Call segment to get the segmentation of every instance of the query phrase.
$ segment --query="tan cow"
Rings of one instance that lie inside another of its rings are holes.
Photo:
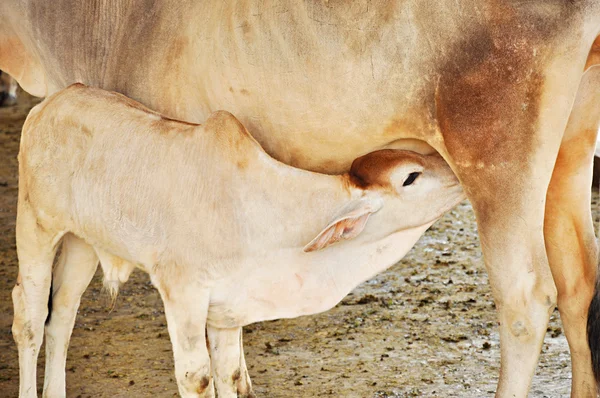
[[[213,110],[224,109],[235,114],[272,157],[294,166],[327,173],[347,172],[355,158],[382,148],[410,148],[424,153],[439,152],[459,177],[476,213],[483,252],[498,313],[501,348],[501,370],[496,395],[503,397],[526,397],[551,312],[557,303],[571,352],[573,397],[596,396],[592,355],[586,339],[586,321],[596,279],[597,251],[587,195],[598,116],[597,101],[600,47],[600,1],[596,0],[383,0],[225,1],[107,0],[100,2],[25,0],[0,1],[0,67],[13,75],[25,89],[37,95],[52,93],[77,81],[123,93],[169,116],[192,122],[204,121]],[[596,375],[600,373],[600,317],[590,315],[590,344],[595,345]]]
[[[17,223],[17,245],[20,281],[14,289],[15,319],[12,331],[19,348],[21,398],[36,396],[36,362],[47,314],[47,294],[54,280],[53,309],[46,331],[46,371],[44,396],[65,396],[64,370],[68,343],[80,298],[101,261],[109,287],[125,281],[135,265],[149,273],[164,301],[180,394],[184,397],[212,397],[211,366],[205,340],[206,327],[212,336],[212,357],[221,364],[215,370],[215,381],[221,398],[251,393],[247,375],[241,379],[241,327],[253,322],[312,314],[331,308],[360,283],[399,261],[433,222],[465,197],[458,181],[442,158],[401,150],[381,150],[354,160],[350,173],[332,176],[296,169],[270,158],[231,113],[214,112],[202,126],[170,120],[119,94],[74,85],[50,97],[32,110],[24,125],[19,156],[19,193]],[[52,265],[57,245],[62,240],[63,257],[53,278]]]

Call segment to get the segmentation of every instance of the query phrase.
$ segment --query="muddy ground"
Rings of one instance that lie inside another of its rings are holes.
[[[478,242],[473,212],[465,201],[433,226],[403,261],[386,272],[358,287],[334,309],[319,315],[261,323],[246,327],[244,335],[246,358],[257,395],[263,397],[406,397],[415,396],[450,397],[480,397],[493,395],[499,368],[499,345],[494,308]],[[177,395],[172,356],[162,304],[147,275],[137,271],[121,290],[115,309],[111,313],[106,293],[102,291],[99,272],[83,297],[71,342],[67,364],[67,392],[69,397],[168,397]],[[20,130],[27,112],[35,101],[28,97],[22,97],[17,107],[0,109],[0,396],[13,397],[18,394],[18,365],[16,348],[11,336],[12,306],[10,295],[17,273],[14,233],[17,190],[17,156]],[[570,362],[567,343],[556,310],[552,316],[530,397],[560,397],[568,395],[570,383]],[[42,352],[38,369],[38,385],[42,386],[44,361]],[[598,214],[596,194],[593,206],[597,223]]]

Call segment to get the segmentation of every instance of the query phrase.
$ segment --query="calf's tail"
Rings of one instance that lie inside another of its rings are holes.
[[[53,280],[51,280],[50,290],[49,295],[48,302],[47,307],[48,305],[48,310],[47,317],[45,323],[47,326],[50,322],[53,308]]]

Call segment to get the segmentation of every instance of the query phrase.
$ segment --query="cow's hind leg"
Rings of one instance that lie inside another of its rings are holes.
[[[65,383],[65,371],[67,351],[81,297],[92,279],[98,264],[98,258],[92,246],[71,234],[67,234],[63,239],[62,250],[52,276],[52,299],[51,312],[49,316],[49,321],[46,326],[46,360],[44,390],[44,397],[53,397],[66,396]]]
[[[596,67],[586,73],[583,78],[562,141],[547,194],[544,228],[545,241],[549,262],[558,293],[558,307],[571,353],[573,374],[571,396],[576,397],[596,397],[596,389],[591,364],[591,355],[586,339],[586,324],[588,307],[593,294],[597,260],[597,248],[590,205],[593,159],[598,125],[600,104],[600,68]]]
[[[159,272],[159,275],[152,275],[153,284],[158,288],[164,303],[169,333],[173,348],[175,367],[175,373],[180,395],[184,398],[214,397],[214,389],[211,374],[211,364],[206,339],[206,324],[209,302],[209,290],[184,277],[177,278],[165,272]]]
[[[40,347],[43,339],[44,325],[47,315],[52,273],[52,266],[57,246],[62,234],[47,229],[39,222],[25,194],[20,193],[18,208],[16,231],[17,251],[19,262],[19,273],[17,281],[12,293],[14,309],[14,317],[12,329],[13,337],[17,344],[19,353],[20,397],[37,397],[36,376],[36,365]]]
[[[246,366],[244,356],[242,340],[242,328],[223,329],[219,328],[214,328],[209,326],[207,329],[210,346],[211,361],[215,385],[219,398],[232,398],[242,397],[247,398],[255,396],[252,391],[251,383]]]

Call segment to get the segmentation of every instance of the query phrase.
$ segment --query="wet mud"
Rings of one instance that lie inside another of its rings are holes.
[[[402,262],[358,287],[337,306],[326,313],[289,320],[281,320],[250,325],[244,331],[245,353],[255,391],[259,397],[474,397],[493,396],[499,369],[499,344],[494,307],[478,241],[474,215],[468,202],[464,202],[446,215],[429,230]],[[107,293],[102,291],[100,270],[83,297],[69,349],[67,364],[67,397],[169,397],[177,395],[171,348],[161,299],[145,274],[136,270],[129,282],[122,287],[115,308],[111,311]],[[37,100],[23,95],[17,107],[0,108],[0,396],[13,397],[18,395],[18,366],[17,351],[11,335],[12,307],[10,296],[17,274],[14,231],[17,193],[17,153],[21,126],[29,109]],[[556,310],[552,315],[530,397],[562,397],[568,395],[570,386],[570,362],[567,343]],[[44,355],[42,347],[38,368],[38,389],[43,385]],[[597,193],[592,204],[598,225]]]

